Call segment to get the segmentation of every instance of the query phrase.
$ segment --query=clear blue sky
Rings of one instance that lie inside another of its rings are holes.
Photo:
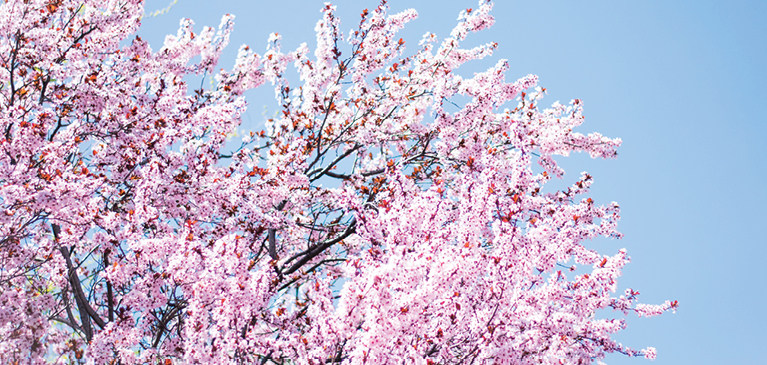
[[[607,255],[625,246],[633,260],[618,285],[640,290],[643,303],[660,303],[667,299],[680,301],[680,311],[650,319],[629,317],[629,328],[617,336],[618,341],[636,348],[656,346],[659,358],[653,364],[758,364],[767,362],[767,284],[765,280],[767,212],[767,45],[767,1],[600,1],[544,0],[539,1],[497,1],[493,13],[497,22],[493,28],[470,36],[469,44],[499,42],[499,48],[492,60],[470,63],[461,72],[469,76],[503,58],[511,60],[507,81],[532,73],[539,75],[540,85],[550,90],[544,104],[580,98],[585,101],[586,122],[579,130],[585,133],[595,131],[624,140],[617,160],[591,161],[586,155],[560,158],[568,172],[565,178],[571,184],[584,169],[596,177],[591,196],[599,203],[619,202],[623,210],[620,228],[626,237],[620,241],[597,241],[592,244]],[[198,29],[205,25],[217,27],[223,14],[236,14],[235,30],[220,67],[230,68],[239,44],[248,44],[262,54],[269,32],[283,34],[283,50],[291,50],[304,41],[313,49],[314,29],[323,1],[225,1],[179,0],[166,15],[144,19],[140,35],[158,50],[166,34],[175,34],[181,17],[193,18]],[[477,6],[476,0],[413,1],[391,0],[391,12],[413,7],[421,16],[402,32],[413,53],[422,34],[428,31],[447,37],[460,10]],[[271,89],[248,94],[251,110],[242,128],[259,129],[265,105],[272,114],[275,110]],[[354,27],[363,8],[374,8],[378,2],[370,0],[336,1],[343,31]],[[651,364],[648,360],[613,355],[605,361],[610,364]],[[170,0],[152,0],[147,2],[147,12],[166,7]]]

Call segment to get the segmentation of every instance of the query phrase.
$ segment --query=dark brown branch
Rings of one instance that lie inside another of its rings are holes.
[[[320,178],[328,172],[334,167],[342,160],[358,150],[363,146],[358,144],[356,145],[337,157],[328,165],[324,168],[320,169],[316,169],[307,174],[307,177],[310,177],[310,182],[313,182]]]
[[[269,250],[269,254],[272,259],[276,260],[278,257],[277,258],[276,245],[276,229],[269,229],[268,232]]]
[[[49,138],[49,141],[52,141],[55,136],[63,125],[62,122],[62,118],[59,116],[57,123],[57,125],[51,134]]]
[[[67,312],[68,322],[72,328],[78,331],[83,332],[85,331],[78,325],[74,318],[74,316],[71,310],[71,306],[70,305],[68,292],[66,287],[64,287],[62,291],[62,296],[66,311]]]
[[[15,43],[14,48],[12,52],[11,59],[10,68],[9,72],[10,72],[9,82],[11,90],[11,94],[10,98],[9,105],[13,105],[15,102],[15,97],[16,91],[14,79],[14,75],[16,66],[16,60],[18,53],[20,49],[21,33],[17,31],[15,38]],[[8,136],[5,137],[9,140]]]
[[[313,161],[309,165],[307,168],[307,171],[313,167],[317,162],[319,162],[322,156],[328,151],[322,152],[321,147],[321,143],[323,130],[329,117],[330,111],[329,109],[326,109],[324,118],[322,123],[318,131],[317,141],[315,149],[317,150],[317,155]],[[333,102],[333,99],[331,98],[329,105]]]
[[[356,232],[356,218],[353,219],[342,234],[330,240],[325,241],[303,252],[298,254],[287,260],[285,264],[287,264],[296,258],[301,257],[291,267],[286,270],[282,270],[283,275],[289,275],[296,271],[308,262],[330,247],[348,237]]]
[[[58,316],[54,316],[49,318],[49,320],[56,321],[64,324],[72,328],[77,331],[77,330],[81,330],[81,329],[76,323],[65,318],[63,318]]]
[[[114,320],[114,299],[112,286],[111,281],[107,279],[106,281],[107,291],[108,320],[111,322],[115,321]],[[104,262],[105,268],[109,266],[109,258],[108,260],[109,251],[104,252]]]
[[[323,260],[313,266],[307,270],[306,269],[306,273],[310,273],[312,272],[321,266],[327,263],[335,262],[339,262],[346,261],[346,259],[338,258],[340,259],[331,259]],[[281,286],[278,290],[279,291],[283,290],[287,288],[296,282],[301,279],[300,275],[299,277],[295,277],[294,279],[287,283]]]
[[[351,175],[333,173],[332,171],[328,171],[324,174],[328,176],[339,179],[343,179],[345,180],[351,178]],[[366,172],[361,173],[362,177],[367,177],[377,175],[382,173],[386,171],[386,169],[380,168],[382,169],[378,169]]]
[[[92,339],[93,334],[90,319],[92,318],[97,325],[102,329],[105,327],[105,323],[90,305],[82,289],[82,287],[70,257],[71,253],[69,249],[65,246],[61,246],[60,251],[66,262],[68,270],[68,277],[81,317],[82,324],[88,340]],[[60,241],[59,240],[60,227],[56,224],[53,224],[52,226],[56,242]]]
[[[181,310],[186,306],[183,304],[179,304],[173,308],[170,312],[164,314],[162,319],[159,322],[158,330],[152,345],[153,348],[156,348],[158,346],[161,339],[167,328],[167,323],[171,321],[178,313]]]
[[[268,229],[269,252],[270,257],[274,260],[278,259],[276,247],[276,229]],[[283,201],[276,207],[277,211],[281,211],[287,203],[287,200]]]
[[[50,76],[49,74],[43,82],[42,80],[42,83],[39,100],[38,102],[41,106],[44,103],[45,99],[45,94],[46,88],[48,84],[50,81]]]

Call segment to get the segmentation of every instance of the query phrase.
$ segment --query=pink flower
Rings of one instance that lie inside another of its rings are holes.
[[[642,351],[644,354],[644,356],[646,359],[655,360],[657,355],[656,349],[653,347],[648,347]]]

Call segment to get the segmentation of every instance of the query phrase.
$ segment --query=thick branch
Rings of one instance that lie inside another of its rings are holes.
[[[105,326],[105,323],[90,305],[82,289],[82,287],[71,260],[71,251],[65,246],[60,247],[60,251],[66,262],[68,270],[68,276],[80,313],[83,324],[83,328],[86,333],[86,337],[90,340],[92,337],[92,329],[90,323],[90,317],[102,330]],[[58,243],[59,239],[60,228],[57,224],[52,225],[55,239]]]
[[[110,322],[114,321],[114,299],[112,286],[111,281],[107,279],[106,281],[107,291],[108,318]],[[109,261],[108,259],[109,251],[104,253],[104,263],[105,267],[109,267]]]
[[[84,332],[84,330],[79,326],[78,326],[71,309],[68,292],[65,286],[62,291],[62,296],[65,306],[66,314],[67,312],[68,323],[71,327],[77,331]]]
[[[270,257],[274,260],[278,259],[276,248],[276,229],[269,229],[268,232],[269,249],[269,253]],[[279,211],[283,210],[288,201],[282,201],[276,208]]]
[[[278,257],[277,258],[276,247],[276,229],[269,229],[268,232],[269,250],[269,254],[272,259],[276,260]]]
[[[45,80],[42,81],[42,83],[39,100],[38,99],[38,104],[42,105],[44,103],[45,99],[45,94],[46,88],[48,84],[50,81],[50,75],[48,75]]]

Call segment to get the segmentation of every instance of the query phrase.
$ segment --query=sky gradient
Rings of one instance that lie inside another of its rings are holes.
[[[666,300],[679,300],[679,311],[648,319],[629,315],[628,328],[614,338],[633,348],[657,347],[658,359],[654,362],[617,355],[607,356],[607,364],[763,364],[767,356],[767,313],[763,308],[767,295],[765,278],[767,198],[767,91],[767,1],[547,1],[499,1],[492,12],[497,22],[492,28],[469,36],[466,46],[498,41],[499,47],[492,58],[468,63],[458,71],[466,77],[485,69],[502,59],[509,59],[508,83],[531,73],[540,76],[539,85],[549,90],[541,105],[578,98],[584,100],[586,121],[579,132],[597,132],[624,140],[617,160],[592,160],[583,154],[557,159],[567,171],[562,186],[571,184],[586,170],[596,179],[590,194],[597,203],[619,202],[622,208],[621,230],[626,236],[620,241],[598,240],[590,245],[611,256],[624,246],[632,258],[618,284],[620,291],[628,287],[641,291],[640,302],[658,304]],[[180,18],[193,18],[199,31],[203,26],[217,27],[223,14],[235,14],[235,31],[218,67],[231,68],[238,46],[246,43],[262,54],[271,31],[281,33],[283,50],[291,51],[304,41],[314,51],[314,26],[319,19],[323,0],[286,1],[180,0],[163,15],[145,18],[139,35],[159,51],[166,34],[176,34]],[[400,33],[409,46],[405,54],[415,53],[420,37],[429,30],[442,39],[449,34],[461,10],[478,6],[475,0],[423,1],[391,0],[390,13],[414,7],[421,15]],[[277,111],[270,86],[247,94],[250,109],[243,122],[243,130],[261,130],[265,116]],[[335,1],[345,34],[357,24],[361,10],[378,6],[376,0]],[[147,1],[147,12],[167,7],[169,0]]]

